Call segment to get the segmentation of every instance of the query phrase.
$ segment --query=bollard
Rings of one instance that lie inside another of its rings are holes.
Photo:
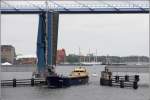
[[[115,76],[115,81],[116,83],[119,82],[119,76]]]
[[[14,77],[13,82],[13,87],[16,87],[16,79]]]
[[[128,82],[129,82],[129,76],[127,75],[125,75],[125,81]]]
[[[120,77],[118,75],[117,79],[119,83],[119,81]]]
[[[34,86],[34,78],[32,78],[31,81],[31,86]]]
[[[138,86],[137,81],[134,81],[133,83],[133,87],[134,89],[138,89]]]
[[[117,76],[115,76],[115,82],[117,82]]]
[[[139,75],[135,75],[135,81],[137,81],[138,83],[139,79]]]
[[[120,88],[124,88],[124,81],[122,79],[120,82]]]

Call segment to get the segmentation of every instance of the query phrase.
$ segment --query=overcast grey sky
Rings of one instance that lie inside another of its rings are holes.
[[[93,14],[89,15],[85,14],[81,15],[74,15],[76,14],[69,15],[65,14],[67,15],[60,15],[59,26],[58,48],[65,48],[67,53],[74,53],[78,54],[79,52],[79,48],[80,46],[81,53],[84,54],[88,53],[89,51],[95,53],[97,48],[98,55],[108,55],[106,54],[113,55],[121,56],[136,55],[144,55],[148,56],[149,54],[149,15],[147,14]],[[26,55],[31,54],[35,54],[36,52],[36,40],[37,36],[38,20],[38,16],[36,15],[3,15],[2,18],[2,44],[12,44],[16,49],[17,54],[21,53],[22,54]]]

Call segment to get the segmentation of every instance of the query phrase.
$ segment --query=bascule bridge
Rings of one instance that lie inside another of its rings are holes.
[[[56,59],[57,43],[58,31],[59,15],[62,14],[116,14],[133,14],[142,13],[144,14],[149,13],[149,0],[1,0],[1,9],[0,7],[1,14],[38,14],[39,16],[38,34],[37,41],[37,54],[38,62],[37,64],[38,68],[37,68],[39,73],[46,73],[50,74],[53,73],[53,65],[54,67],[56,63]],[[96,19],[99,20],[101,19]]]

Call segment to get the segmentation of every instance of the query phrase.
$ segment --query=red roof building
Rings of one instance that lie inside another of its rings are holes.
[[[65,49],[59,49],[61,50],[57,50],[57,57],[56,62],[57,64],[64,63],[65,62],[66,54]]]

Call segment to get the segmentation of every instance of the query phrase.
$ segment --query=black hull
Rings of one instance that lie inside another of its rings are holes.
[[[100,85],[107,86],[112,86],[112,80],[108,80],[106,79],[100,78]]]
[[[89,77],[88,76],[78,77],[68,77],[54,76],[48,76],[46,79],[48,86],[49,87],[59,88],[72,86],[73,85],[79,85],[88,83]]]

